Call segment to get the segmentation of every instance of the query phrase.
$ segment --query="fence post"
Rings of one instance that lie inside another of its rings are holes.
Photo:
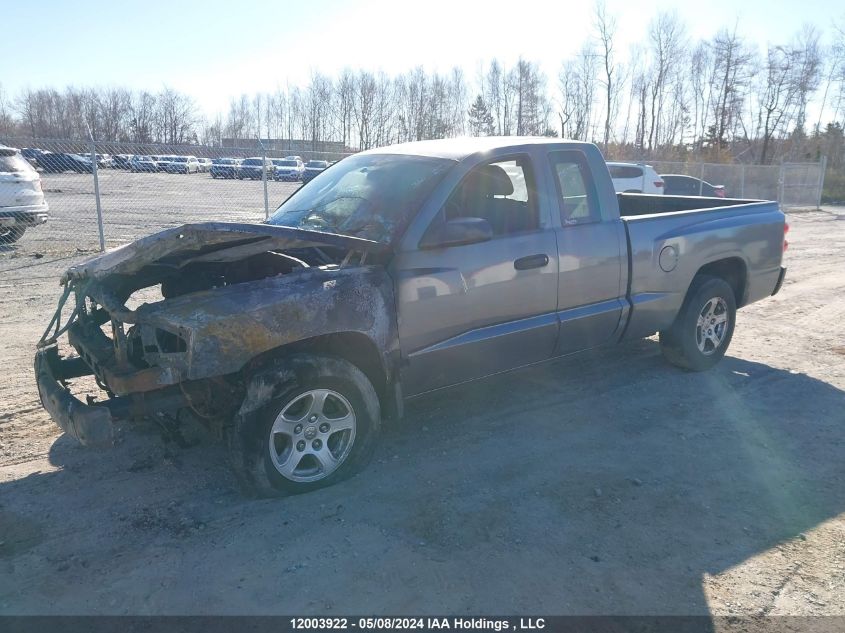
[[[263,182],[264,200],[265,220],[269,219],[269,200],[268,196],[267,173],[267,163],[266,148],[263,152],[263,162],[262,175]]]
[[[827,159],[826,155],[821,156],[819,165],[820,169],[819,177],[818,181],[817,202],[816,208],[819,209],[821,204],[821,197],[822,199],[824,181],[826,173],[826,167]]]
[[[785,167],[782,161],[780,165],[779,180],[778,201],[781,207],[785,206],[784,205],[785,175]]]
[[[740,197],[745,199],[745,187],[746,169],[746,165],[743,163],[741,166],[741,190]]]
[[[90,147],[90,156],[92,164],[92,169],[94,184],[94,189],[98,226],[100,251],[103,252],[105,248],[104,230],[101,203],[99,185],[98,170],[95,141],[89,127]]]

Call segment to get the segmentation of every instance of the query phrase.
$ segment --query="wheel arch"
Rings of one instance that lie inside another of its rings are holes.
[[[244,368],[243,372],[248,382],[254,376],[271,371],[277,361],[293,354],[308,353],[342,358],[361,370],[376,390],[384,418],[401,417],[402,405],[395,378],[398,374],[390,366],[389,360],[381,351],[377,343],[365,333],[354,331],[344,331],[319,335],[278,346],[262,353],[251,360]]]
[[[732,289],[734,293],[734,297],[737,308],[741,307],[745,302],[745,298],[747,289],[748,269],[746,262],[740,256],[730,256],[714,260],[703,265],[696,272],[693,279],[704,275],[716,277],[724,280]]]

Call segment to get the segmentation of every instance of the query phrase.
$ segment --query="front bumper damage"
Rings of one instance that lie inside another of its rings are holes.
[[[166,410],[186,405],[184,388],[172,386],[170,372],[161,368],[149,368],[139,371],[121,372],[115,360],[115,347],[99,329],[83,326],[78,305],[64,326],[60,324],[61,312],[65,303],[74,293],[73,284],[67,284],[56,314],[38,346],[34,361],[36,383],[42,405],[56,424],[67,434],[87,446],[107,446],[113,444],[116,420],[144,417],[150,410]],[[99,402],[89,395],[86,403],[74,396],[68,387],[68,381],[92,375],[110,397]],[[58,340],[63,334],[79,356],[64,358],[59,355]],[[85,293],[76,296],[77,304]]]
[[[85,375],[88,371],[81,359],[59,359],[56,347],[37,351],[35,358],[35,374],[41,403],[52,419],[65,433],[87,446],[107,446],[113,444],[114,428],[111,409],[107,404],[87,405],[74,396],[63,384],[64,380]]]
[[[86,446],[104,447],[114,443],[116,421],[142,418],[152,411],[167,411],[190,405],[186,390],[171,387],[148,392],[135,393],[128,396],[117,396],[98,402],[91,399],[86,404],[71,393],[67,386],[67,380],[92,375],[92,371],[80,357],[60,358],[56,346],[37,350],[35,357],[35,374],[40,400],[53,421],[67,434]]]

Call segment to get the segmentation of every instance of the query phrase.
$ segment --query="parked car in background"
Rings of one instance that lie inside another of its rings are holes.
[[[196,173],[200,171],[198,159],[194,156],[172,156],[170,161],[166,165],[166,171],[169,173],[178,173],[185,174]]]
[[[43,150],[36,148],[22,148],[21,153],[22,157],[26,159],[33,167],[38,167],[38,157],[44,153]]]
[[[665,174],[660,176],[665,182],[664,193],[668,195],[691,196],[715,197],[726,198],[725,186],[721,185],[713,185],[696,177],[679,174]]]
[[[197,158],[199,166],[199,171],[205,173],[209,172],[211,167],[212,163],[211,159],[207,158]]]
[[[128,154],[119,154],[112,157],[113,164],[113,168],[120,169],[131,169],[131,160],[134,155]]]
[[[286,156],[285,159],[288,160],[297,160],[301,162],[304,162],[301,156],[296,155],[292,155],[290,156]]]
[[[274,179],[278,181],[301,181],[305,170],[304,164],[300,160],[288,159],[271,159],[274,166]]]
[[[14,243],[22,237],[26,229],[47,222],[48,207],[43,194],[40,176],[31,164],[15,149],[0,145],[0,244]]]
[[[153,173],[158,171],[158,165],[154,156],[142,155],[135,155],[130,160],[130,168],[132,172],[148,172]]]
[[[76,154],[71,154],[69,155],[79,157],[91,165],[95,159],[98,168],[106,169],[113,167],[113,160],[110,154],[92,154],[89,152],[83,152]]]
[[[304,164],[304,170],[302,176],[302,182],[308,182],[311,180],[317,175],[326,169],[329,165],[327,161],[321,160],[311,160]]]
[[[240,159],[234,158],[217,158],[212,160],[211,163],[210,173],[213,178],[229,178],[233,179],[237,177],[239,168],[241,163]]]
[[[89,155],[67,153],[49,152],[43,152],[38,159],[38,164],[45,172],[52,173],[63,173],[69,171],[73,171],[79,173],[90,173],[93,169],[93,164]]]
[[[97,153],[99,154],[95,154],[98,168],[115,168],[113,157],[109,154],[101,154]]]
[[[172,155],[163,155],[159,156],[155,156],[157,165],[157,170],[160,172],[165,172],[169,171],[169,167],[171,163],[173,163],[176,156]]]
[[[630,193],[663,194],[664,182],[652,166],[639,163],[607,162],[616,193]]]
[[[274,165],[270,159],[264,159],[260,157],[251,157],[243,160],[238,170],[237,175],[238,179],[262,179],[264,170],[266,170],[267,178],[272,178],[274,174]]]

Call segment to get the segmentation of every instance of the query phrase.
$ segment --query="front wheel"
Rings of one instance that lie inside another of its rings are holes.
[[[342,481],[364,468],[372,457],[380,427],[379,400],[372,385],[363,372],[347,361],[336,357],[305,354],[295,354],[281,360],[273,367],[254,377],[252,384],[272,386],[276,395],[269,403],[246,415],[238,415],[227,433],[230,458],[235,473],[248,493],[265,497],[303,493]]]
[[[722,279],[716,277],[701,275],[694,279],[678,315],[670,328],[660,332],[660,344],[664,357],[672,364],[693,371],[701,371],[711,368],[724,356],[731,341],[736,321],[736,302],[732,287]]]

